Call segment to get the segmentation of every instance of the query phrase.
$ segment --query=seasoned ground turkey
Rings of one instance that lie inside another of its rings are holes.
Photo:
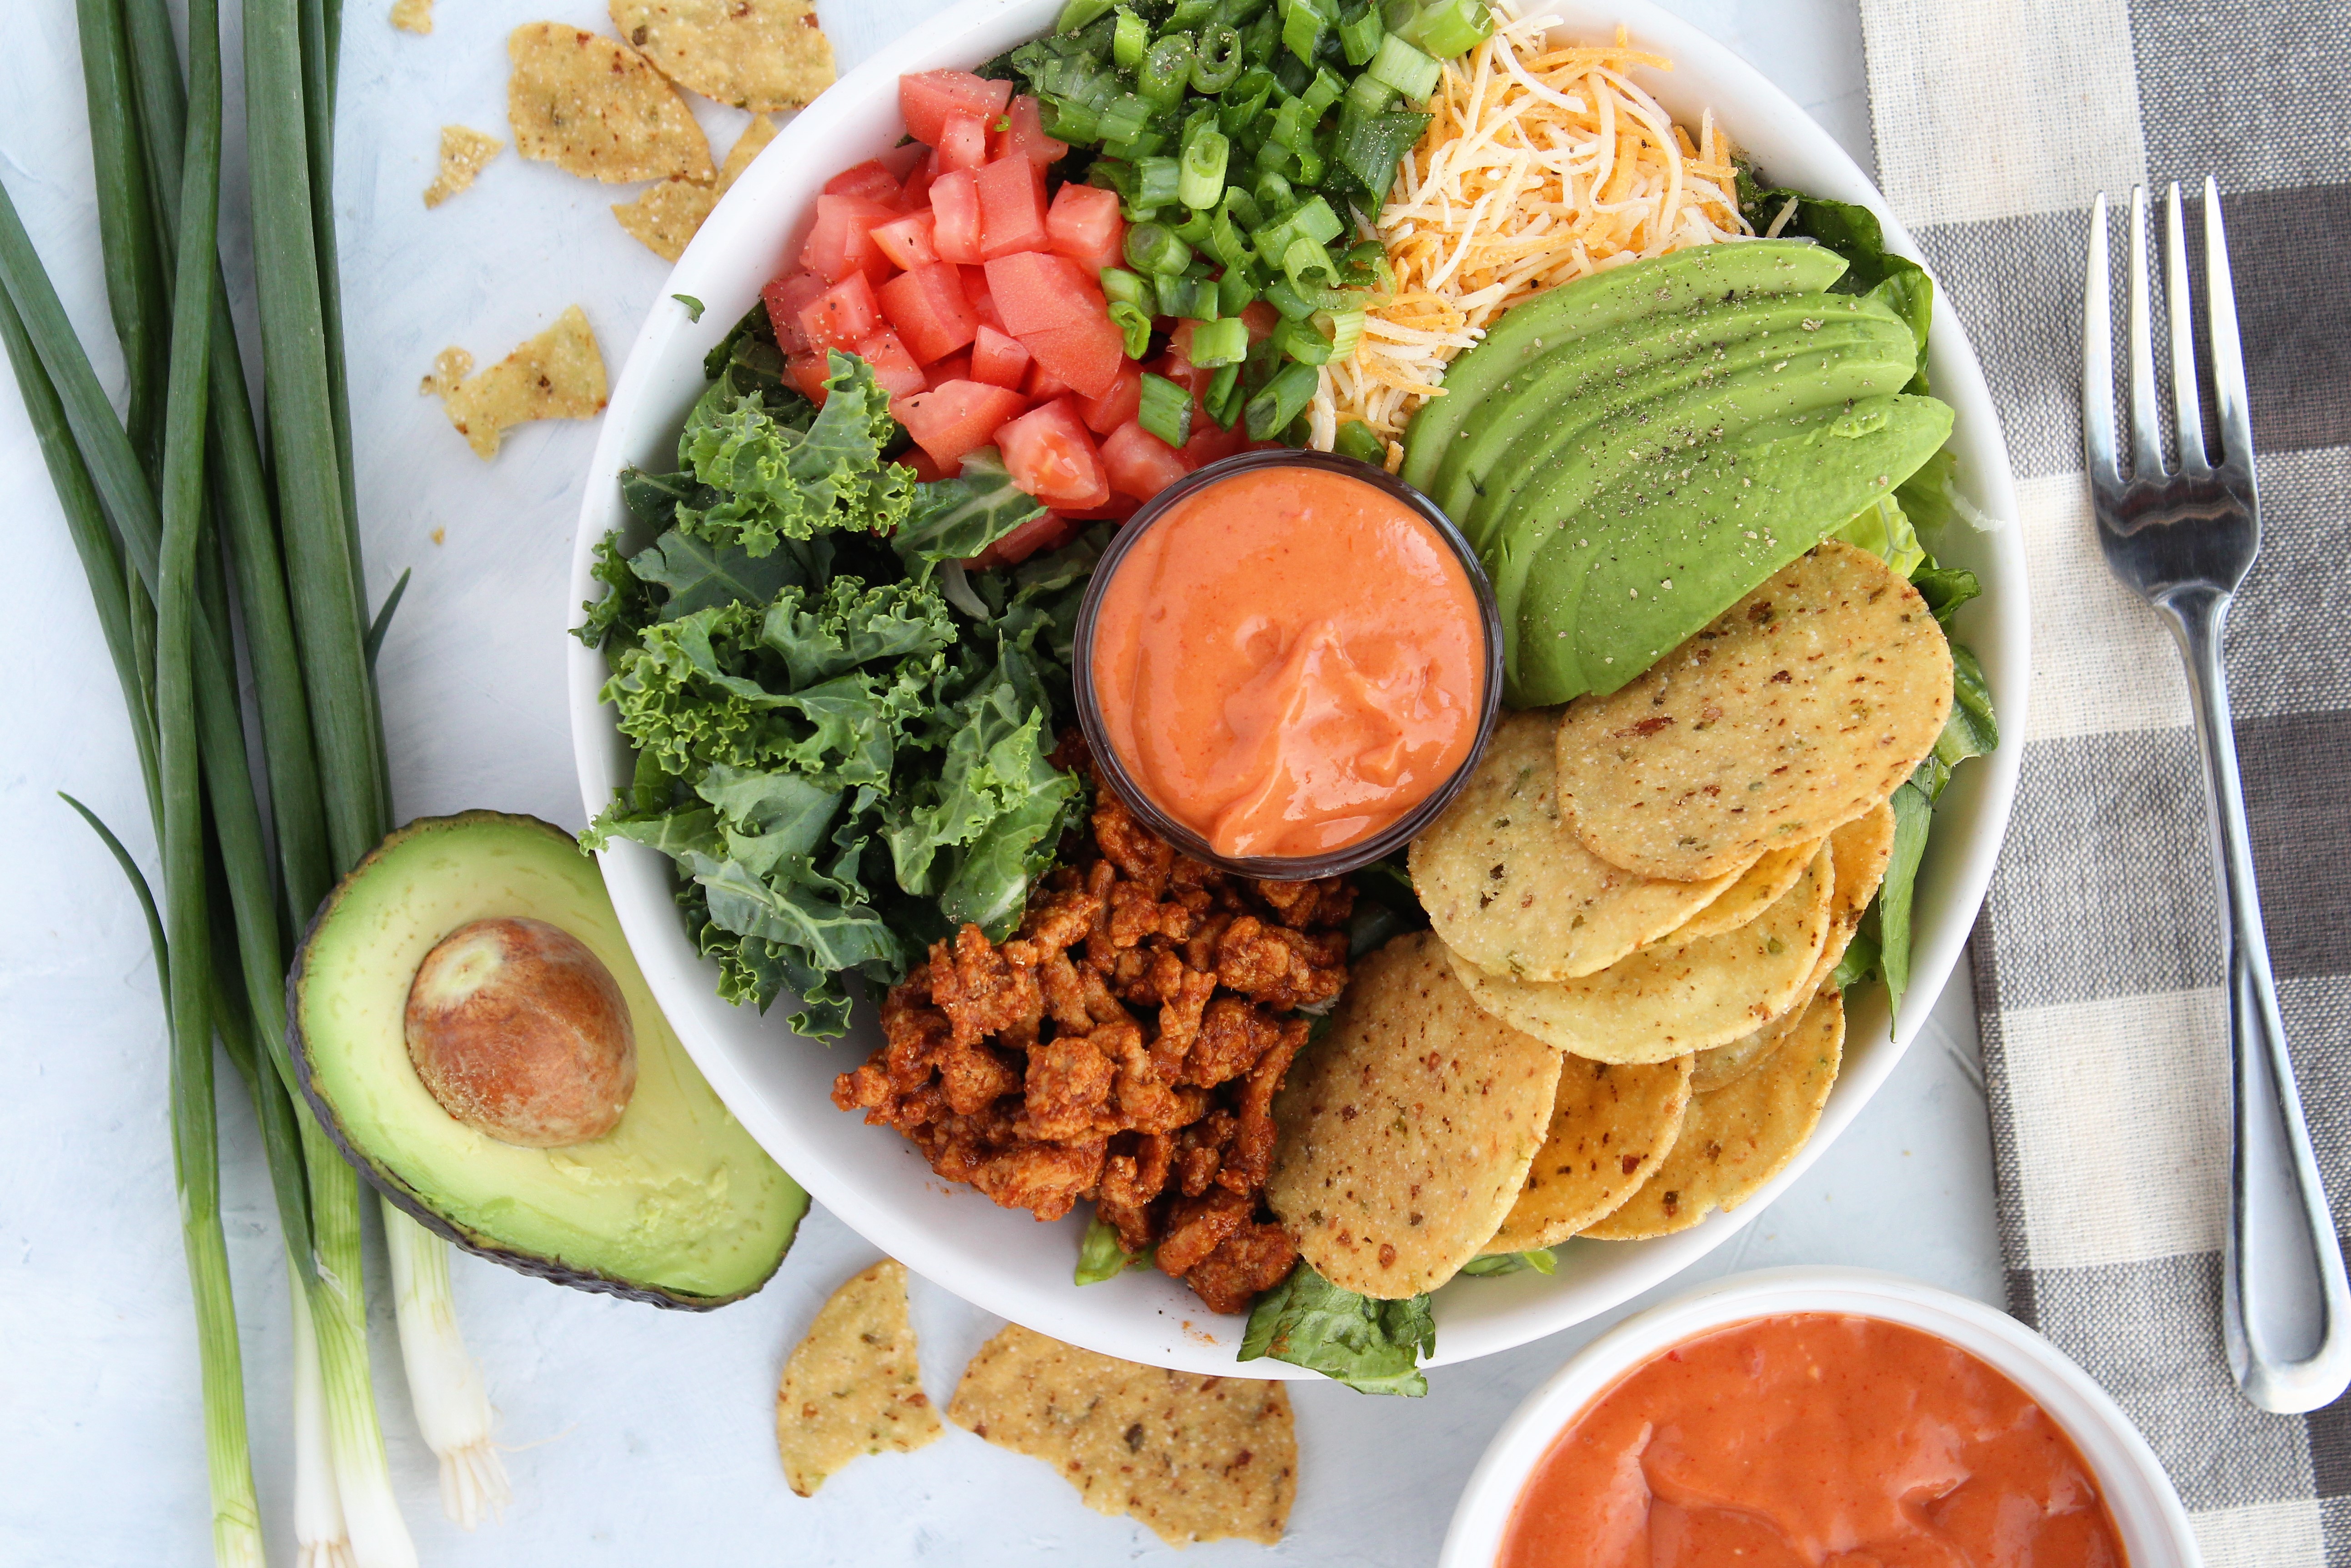
[[[886,1045],[834,1085],[834,1103],[903,1132],[944,1177],[972,1184],[998,1203],[1056,1220],[1085,1197],[1133,1252],[1155,1245],[1158,1268],[1186,1281],[1214,1312],[1237,1312],[1291,1270],[1297,1252],[1260,1207],[1274,1138],[1270,1104],[1309,1029],[1295,1009],[1331,1002],[1344,987],[1353,887],[1342,880],[1265,883],[1229,876],[1183,855],[1146,831],[1098,780],[1091,836],[1073,832],[1012,938],[994,945],[969,924],[889,992],[882,1009]],[[1093,771],[1081,749],[1068,743],[1064,765]]]

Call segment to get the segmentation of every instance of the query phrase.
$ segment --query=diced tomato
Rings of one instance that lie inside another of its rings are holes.
[[[829,356],[822,349],[810,349],[792,353],[787,359],[787,368],[789,377],[803,394],[820,407],[829,394],[825,382],[829,374]]]
[[[987,124],[975,114],[958,111],[950,114],[946,119],[936,151],[938,165],[942,171],[977,170],[989,161]]]
[[[1048,136],[1043,128],[1040,100],[1027,95],[1012,97],[1005,115],[989,121],[989,158],[1003,158],[1018,152],[1041,170],[1068,152],[1069,144]]]
[[[985,264],[986,281],[1008,331],[1024,339],[1033,331],[1077,326],[1096,316],[1108,323],[1106,303],[1094,277],[1066,256],[1039,252],[998,257]]]
[[[978,324],[963,290],[960,272],[953,264],[935,262],[911,270],[889,280],[881,287],[880,307],[918,362],[927,364],[972,342]]]
[[[911,469],[918,481],[926,483],[935,482],[952,476],[917,445],[893,460]]]
[[[950,381],[966,381],[977,379],[972,372],[972,357],[967,353],[956,353],[947,356],[925,368],[926,383],[925,390],[934,390]]]
[[[897,205],[902,211],[909,213],[929,212],[928,193],[939,172],[935,152],[925,152],[907,173]]]
[[[1122,521],[1134,513],[1142,504],[1139,500],[1113,490],[1109,500],[1099,507],[1062,509],[1058,515],[1076,522],[1115,519]]]
[[[1123,364],[1111,389],[1102,396],[1086,401],[1081,406],[1081,414],[1089,428],[1099,435],[1107,435],[1139,416],[1142,368],[1129,361]]]
[[[928,196],[935,220],[933,246],[940,260],[968,265],[981,263],[981,211],[977,177],[971,171],[943,172],[930,187]]]
[[[1104,313],[1067,326],[1018,333],[1038,367],[1087,399],[1102,397],[1112,392],[1126,361],[1122,333]]]
[[[787,354],[807,350],[810,342],[799,322],[799,311],[823,293],[829,286],[827,280],[813,272],[796,271],[770,281],[762,291],[780,349]]]
[[[890,221],[899,215],[893,206],[864,197],[850,195],[819,195],[815,225],[799,255],[799,266],[836,283],[852,271],[862,272],[875,282],[890,274],[892,265],[872,239],[869,231],[877,224]]]
[[[1109,481],[1100,455],[1071,400],[1063,397],[1004,423],[994,434],[1015,486],[1050,507],[1083,508],[1102,506],[1110,497]]]
[[[1098,280],[1101,268],[1123,265],[1123,222],[1116,192],[1075,183],[1063,184],[1055,195],[1047,214],[1046,225],[1051,250],[1077,262]]]
[[[1102,444],[1101,453],[1113,489],[1140,500],[1148,500],[1194,466],[1181,452],[1144,429],[1138,422],[1131,421],[1115,429]]]
[[[1019,252],[1042,250],[1047,244],[1042,171],[1023,156],[1013,156],[992,161],[977,172],[976,180],[981,212],[982,258],[998,258]]]
[[[881,328],[860,342],[854,351],[871,366],[876,382],[894,397],[925,391],[928,380],[898,335],[888,328]]]
[[[901,76],[900,85],[901,111],[910,135],[925,145],[938,147],[947,116],[959,110],[987,120],[1004,113],[1012,92],[1010,82],[986,79],[967,71],[935,70]]]
[[[943,467],[958,465],[965,455],[994,440],[999,428],[1027,406],[1019,393],[973,381],[950,381],[923,392],[891,400],[891,413],[909,432],[914,441]]]
[[[1043,402],[1067,394],[1071,390],[1067,383],[1053,375],[1041,365],[1034,363],[1032,355],[1032,364],[1027,375],[1023,391],[1032,402]]]
[[[971,360],[971,373],[974,379],[995,385],[1016,389],[1020,387],[1031,361],[1028,350],[1017,340],[984,323],[977,326]]]
[[[802,308],[798,319],[810,344],[814,349],[835,348],[852,350],[881,324],[881,312],[872,288],[863,274],[852,272]]]
[[[836,175],[823,185],[822,193],[828,194],[855,196],[893,205],[901,200],[902,184],[879,160],[870,160]]]
[[[1042,550],[1059,548],[1080,531],[1079,525],[1061,513],[1050,510],[1019,527],[965,564],[975,570],[986,570],[1017,563]]]
[[[873,243],[893,265],[904,271],[938,261],[933,243],[934,215],[927,209],[874,226],[871,233]]]
[[[1193,467],[1202,466],[1240,452],[1247,441],[1246,420],[1237,419],[1229,430],[1220,428],[1215,421],[1196,407],[1189,438],[1180,451]]]
[[[1276,329],[1281,319],[1275,308],[1263,300],[1253,300],[1242,309],[1241,316],[1252,342],[1259,341],[1270,337]]]
[[[967,266],[960,268],[967,298],[978,319],[1000,331],[1007,330],[1000,313],[997,308],[984,268],[977,266]]]

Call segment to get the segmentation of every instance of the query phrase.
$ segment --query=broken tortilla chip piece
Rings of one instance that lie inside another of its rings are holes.
[[[1559,1052],[1479,1009],[1457,979],[1446,947],[1432,932],[1397,937],[1359,962],[1322,1037],[1300,1055],[1275,1103],[1277,1141],[1266,1196],[1308,1262],[1331,1283],[1359,1294],[1389,1301],[1422,1294],[1447,1281],[1482,1249],[1512,1208],[1549,1123],[1561,1066]]]
[[[1870,552],[1831,539],[1780,570],[1634,681],[1611,695],[1571,704],[1560,728],[1557,763],[1562,819],[1588,850],[1611,863],[1651,876],[1695,880],[1749,863],[1763,852],[1817,840],[1886,799],[1928,753],[1943,728],[1952,700],[1952,662],[1948,641],[1917,589]]]
[[[835,79],[834,54],[809,0],[611,0],[610,12],[618,33],[672,80],[722,103],[759,112],[796,110],[807,104]]]
[[[1560,821],[1555,786],[1555,709],[1504,714],[1462,794],[1409,846],[1408,862],[1415,888],[1439,936],[1454,952],[1487,972],[1538,980],[1566,980],[1599,971],[1636,948],[1671,933],[1735,883],[1736,873],[1700,883],[1663,882],[1622,870],[1593,855]]]
[[[1501,1227],[1482,1250],[1490,1255],[1555,1246],[1614,1211],[1643,1185],[1672,1147],[1689,1102],[1692,1083],[1690,1057],[1648,1065],[1615,1065],[1569,1056],[1562,1064],[1546,1138],[1530,1167],[1524,1186]]]
[[[508,115],[517,152],[526,158],[554,162],[569,172],[611,183],[676,177],[706,182],[715,174],[705,137],[675,89],[642,57],[613,40],[559,23],[540,22],[519,26],[509,35]]]
[[[718,201],[778,131],[774,121],[763,114],[753,119],[738,139],[721,167],[715,185],[674,178],[653,185],[630,203],[613,204],[612,211],[624,230],[665,259],[675,263]]]
[[[984,1344],[967,1366],[950,1406],[949,1417],[987,1442],[1048,1462],[1099,1513],[1134,1517],[1172,1545],[1236,1537],[1270,1545],[1280,1541],[1296,1492],[1297,1453],[1292,1410],[1283,1384],[1153,1368],[1086,1351],[1012,1324]]]
[[[394,0],[389,16],[392,27],[417,35],[429,35],[433,29],[433,0]]]
[[[435,177],[423,193],[423,201],[427,209],[438,206],[451,196],[469,188],[479,172],[506,145],[499,139],[458,124],[442,127],[439,152],[439,167]]]
[[[593,417],[604,408],[608,391],[606,371],[592,330],[580,308],[572,305],[549,328],[524,342],[503,360],[477,374],[467,375],[472,361],[462,349],[444,350],[420,387],[422,392],[440,395],[451,423],[482,458],[495,457],[506,429],[537,420]]]
[[[1736,1208],[1782,1170],[1810,1138],[1838,1072],[1845,1025],[1841,997],[1831,991],[1814,998],[1792,1030],[1761,1065],[1725,1088],[1693,1096],[1671,1152],[1633,1198],[1583,1233],[1603,1240],[1642,1239],[1690,1228],[1714,1210]]]
[[[911,1451],[935,1441],[945,1428],[922,1388],[915,1340],[909,1317],[905,1269],[897,1261],[884,1259],[849,1280],[825,1302],[786,1364],[777,1396],[777,1438],[788,1482],[797,1495],[811,1497],[830,1476],[861,1455]]]

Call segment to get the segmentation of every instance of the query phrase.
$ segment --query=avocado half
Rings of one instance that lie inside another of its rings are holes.
[[[563,831],[534,818],[478,810],[416,821],[393,832],[342,880],[315,915],[288,974],[289,1045],[302,1091],[329,1134],[369,1181],[417,1221],[477,1255],[562,1284],[676,1309],[707,1310],[757,1291],[778,1268],[810,1203],[806,1193],[751,1137],[710,1088],[665,1020],[625,942],[598,867]],[[444,936],[473,920],[525,915],[561,926],[594,952],[619,984],[632,1014],[638,1061],[637,1087],[616,1128],[591,1141],[558,1148],[528,1148],[496,1141],[453,1118],[424,1088],[407,1054],[403,1019],[409,988],[420,962]]]

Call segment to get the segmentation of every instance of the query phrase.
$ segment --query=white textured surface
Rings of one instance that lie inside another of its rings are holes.
[[[0,378],[1,613],[14,657],[0,698],[0,1563],[123,1565],[202,1560],[206,1514],[196,1370],[164,1128],[160,1019],[142,926],[110,863],[51,793],[80,794],[144,854],[151,844],[116,686],[13,385]],[[593,432],[580,424],[525,427],[491,465],[475,460],[414,385],[439,347],[460,342],[486,361],[576,300],[609,345],[626,343],[667,271],[602,212],[625,196],[502,153],[473,191],[427,215],[420,202],[443,122],[503,134],[504,32],[541,15],[601,27],[600,6],[444,0],[427,39],[390,30],[383,0],[353,0],[347,20],[339,195],[367,549],[374,593],[410,566],[417,574],[385,649],[383,674],[402,815],[487,806],[578,821],[557,643],[569,534]],[[465,1258],[454,1268],[462,1316],[500,1413],[518,1501],[505,1523],[467,1536],[440,1520],[428,1456],[413,1435],[376,1269],[378,1370],[395,1477],[427,1563],[1097,1563],[1163,1552],[1147,1531],[1087,1512],[1045,1469],[955,1432],[919,1455],[854,1464],[811,1500],[785,1490],[769,1438],[773,1385],[783,1356],[828,1291],[873,1253],[818,1211],[776,1282],[752,1301],[705,1317],[668,1313],[552,1288]],[[1957,984],[1886,1088],[1802,1183],[1692,1278],[1796,1260],[1882,1267],[1995,1301],[2001,1292],[1984,1115],[1966,988]],[[1599,1324],[1439,1375],[1426,1401],[1367,1400],[1337,1387],[1296,1385],[1303,1460],[1299,1504],[1278,1561],[1416,1565],[1433,1561],[1459,1485],[1505,1414]],[[106,377],[116,379],[99,277],[70,0],[8,0],[10,46],[0,57],[0,171]],[[247,1115],[223,1096],[228,1213],[260,1485],[278,1561],[290,1560],[285,1321],[277,1237]],[[1870,166],[1857,20],[1841,0],[1667,0],[1773,76]],[[919,1280],[914,1303],[930,1390],[939,1399],[994,1322]],[[846,67],[935,8],[918,0],[820,5]],[[1261,1548],[1196,1547],[1192,1563],[1264,1560]],[[741,117],[705,115],[722,150]]]

